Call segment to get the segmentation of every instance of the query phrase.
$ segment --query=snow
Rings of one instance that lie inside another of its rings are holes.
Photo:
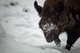
[[[61,43],[62,46],[61,47],[57,47],[54,42],[50,43],[47,43],[44,36],[42,31],[41,30],[38,25],[38,23],[40,19],[37,13],[34,8],[33,4],[35,0],[0,0],[0,24],[1,22],[0,27],[0,53],[80,53],[80,45],[79,47],[80,43],[79,44],[80,40],[80,38],[74,45],[74,47],[72,47],[71,51],[66,51],[68,50],[64,49],[66,44],[66,38],[67,40],[66,33],[63,33],[60,35]],[[39,4],[39,5],[43,6],[43,4],[45,0],[37,0]],[[13,6],[10,5],[11,2],[16,3],[18,3]]]
[[[55,27],[56,26],[51,23],[47,23],[43,26],[43,30],[46,31],[47,35],[46,33],[46,37],[50,34],[51,30],[53,30]]]
[[[5,36],[5,32],[2,25],[1,24],[0,22],[0,37],[4,37]]]

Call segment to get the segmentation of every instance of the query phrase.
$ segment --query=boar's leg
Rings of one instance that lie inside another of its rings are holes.
[[[40,16],[42,9],[42,7],[38,5],[37,1],[35,1],[34,4],[34,6],[39,15]]]
[[[72,33],[68,33],[67,37],[68,35],[67,39],[68,37],[67,42],[67,44],[65,48],[68,50],[70,50],[72,45],[76,42],[79,37],[79,35]]]

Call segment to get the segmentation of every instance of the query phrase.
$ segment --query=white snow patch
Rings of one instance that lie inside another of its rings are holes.
[[[3,27],[1,23],[0,24],[0,37],[4,37],[5,36],[5,32]]]
[[[43,26],[43,30],[46,31],[47,34],[46,37],[50,34],[51,30],[53,30],[55,27],[56,26],[52,23],[47,23]]]

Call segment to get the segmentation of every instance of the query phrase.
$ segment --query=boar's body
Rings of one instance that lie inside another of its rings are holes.
[[[67,33],[68,38],[67,41],[66,49],[70,50],[71,46],[75,43],[80,36],[80,1],[78,0],[66,0],[69,2],[64,3],[66,4],[64,5],[69,8],[69,14],[70,12],[75,20],[75,24],[73,28],[66,28],[65,30]],[[67,8],[64,10],[66,13],[67,9]],[[77,17],[77,15],[78,15],[78,16]]]
[[[54,39],[54,41],[58,43],[59,42],[60,44],[60,39],[58,38],[59,34],[65,31],[67,32],[67,38],[68,36],[67,42],[66,49],[70,50],[72,45],[75,43],[80,36],[80,0],[45,0],[44,5],[43,7],[39,6],[37,2],[35,0],[34,4],[35,8],[36,9],[38,13],[41,18],[40,23],[39,21],[39,25],[43,32],[45,36],[46,40],[52,42]],[[46,30],[42,30],[44,29],[43,28],[47,22],[48,25],[49,25],[53,23],[55,25],[54,29],[52,28],[51,32],[49,29],[50,35],[49,33],[49,37],[46,37],[47,32],[45,32],[45,31],[51,27],[47,26],[46,24]],[[57,40],[58,41],[55,41],[55,36]]]

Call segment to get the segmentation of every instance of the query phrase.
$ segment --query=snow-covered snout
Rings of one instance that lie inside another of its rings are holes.
[[[52,42],[54,39],[54,43],[55,42],[57,46],[60,46],[60,42],[61,42],[58,36],[59,35],[59,31],[58,27],[54,24],[53,24],[49,18],[47,19],[41,18],[40,23],[39,21],[39,26],[42,30],[46,39],[47,42]]]

